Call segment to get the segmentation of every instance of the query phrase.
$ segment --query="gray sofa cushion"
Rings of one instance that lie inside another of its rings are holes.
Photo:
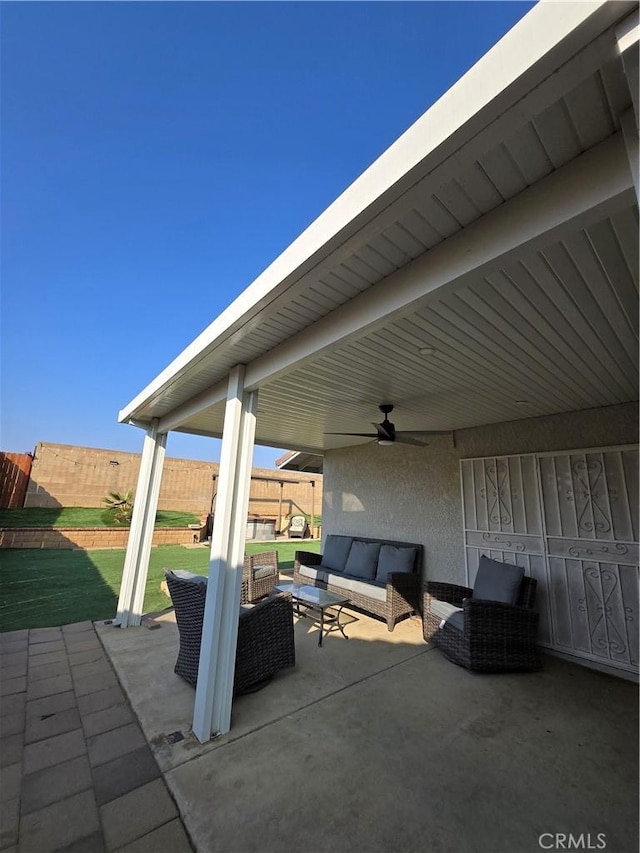
[[[380,544],[366,542],[354,539],[344,568],[345,574],[371,580],[375,577],[380,549]]]
[[[464,628],[464,613],[461,609],[453,613],[446,619],[447,625],[450,625],[462,632]]]
[[[351,592],[353,583],[355,582],[353,578],[348,577],[341,573],[333,573],[327,572],[326,577],[327,584],[334,586],[346,592]]]
[[[480,559],[479,566],[475,581],[472,597],[474,599],[485,600],[512,604],[516,602],[524,572],[522,567],[497,561],[482,555]]]
[[[382,544],[380,551],[375,579],[386,583],[388,572],[411,572],[414,570],[416,555],[416,548],[405,546],[399,546],[388,544]]]
[[[322,558],[322,565],[327,569],[338,572],[343,571],[353,542],[353,538],[349,537],[334,535],[328,535],[325,543]]]
[[[351,582],[351,592],[356,593],[385,603],[387,594],[386,585],[380,586],[364,580],[354,579]]]
[[[300,575],[311,580],[317,580],[323,582],[327,581],[328,572],[321,567],[300,565],[299,570]]]
[[[459,608],[447,602],[434,599],[432,599],[429,608],[431,612],[442,619],[447,619],[457,612],[462,612],[462,608]]]

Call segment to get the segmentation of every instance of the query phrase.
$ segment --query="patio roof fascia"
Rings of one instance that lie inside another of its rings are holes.
[[[382,211],[400,194],[457,150],[464,143],[574,54],[577,50],[636,7],[631,0],[613,4],[608,1],[565,4],[542,0],[517,24],[358,178],[224,311],[175,359],[118,414],[118,421],[148,428],[143,409],[173,385],[188,368],[219,347],[297,281],[300,277]],[[226,377],[212,390],[215,402],[225,399]]]

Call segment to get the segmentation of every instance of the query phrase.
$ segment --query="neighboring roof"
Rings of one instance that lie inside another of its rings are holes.
[[[256,442],[318,453],[332,446],[361,441],[325,437],[326,432],[361,431],[377,418],[377,403],[393,401],[398,429],[452,429],[637,399],[637,207],[621,129],[621,117],[632,105],[615,28],[638,7],[636,2],[617,2],[539,3],[323,213],[257,280],[120,413],[119,420],[145,425],[158,418],[160,428],[221,436],[228,371],[236,364],[245,364],[247,387],[260,389]]]
[[[323,473],[323,457],[320,455],[292,451],[288,451],[275,461],[275,465],[277,469],[314,473]]]

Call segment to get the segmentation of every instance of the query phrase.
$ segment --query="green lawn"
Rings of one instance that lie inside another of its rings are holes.
[[[7,549],[2,551],[2,581],[0,589],[0,631],[57,626],[82,621],[108,619],[115,615],[125,554],[124,550],[77,551],[73,550],[17,550]],[[144,613],[154,612],[170,606],[170,600],[159,590],[164,568],[179,568],[202,574],[208,574],[209,549],[178,546],[162,546],[152,549],[144,603]],[[278,550],[280,567],[285,570],[292,569],[295,551],[301,549],[319,552],[320,542],[285,542],[271,543],[247,543],[246,552],[250,554],[274,549]]]
[[[75,527],[79,528],[96,527],[113,527],[113,515],[103,507],[88,508],[80,507],[30,507],[19,509],[0,509],[0,527],[12,528],[21,527]],[[156,527],[183,527],[200,522],[197,514],[177,511],[158,511],[156,515]]]

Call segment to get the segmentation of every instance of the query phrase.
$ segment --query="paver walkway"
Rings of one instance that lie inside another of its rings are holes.
[[[154,758],[90,621],[57,628],[34,629],[0,634],[0,849],[5,853],[104,853],[136,853],[166,851],[173,853],[191,853],[192,848],[174,802],[167,789]]]

